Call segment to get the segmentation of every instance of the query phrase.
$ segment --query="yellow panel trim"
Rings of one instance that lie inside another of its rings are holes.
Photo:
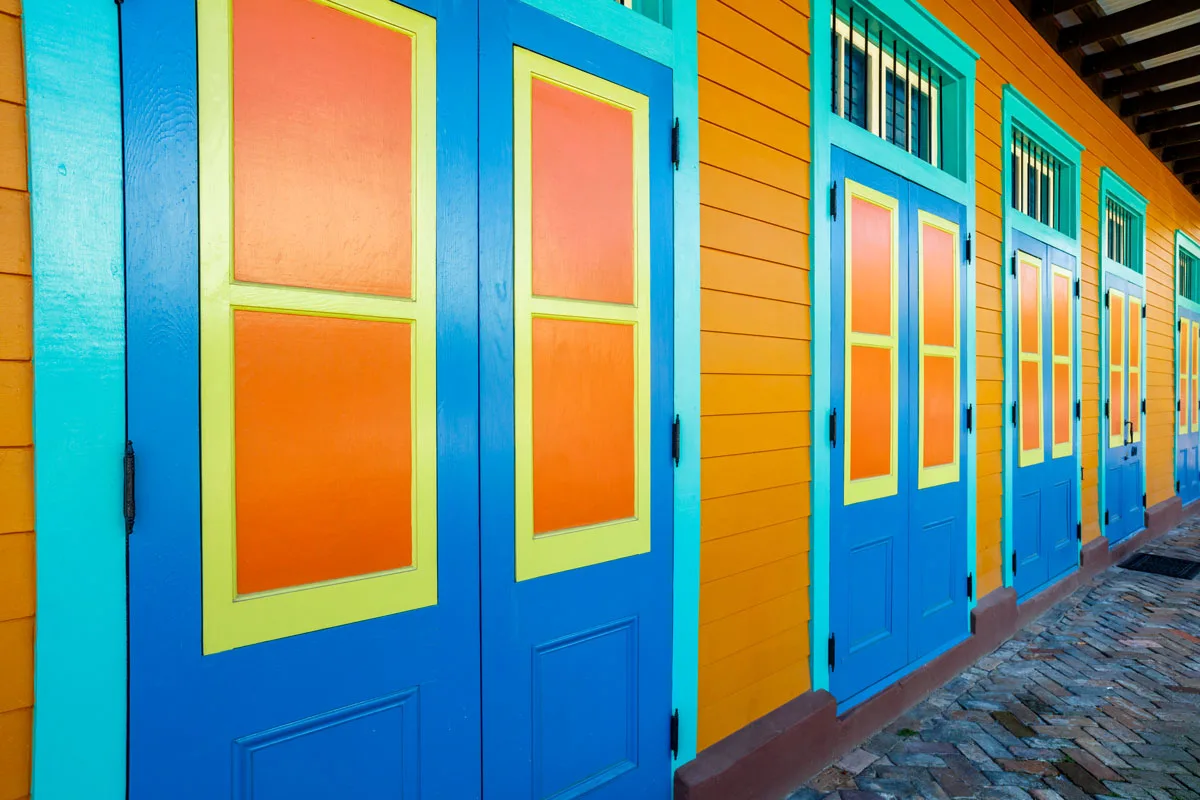
[[[1018,395],[1019,423],[1017,431],[1018,447],[1024,441],[1023,425],[1025,412],[1024,371],[1020,366],[1025,363],[1036,363],[1037,385],[1036,400],[1038,407],[1038,443],[1035,448],[1019,449],[1019,468],[1039,464],[1045,460],[1044,445],[1045,420],[1044,381],[1042,353],[1044,349],[1043,322],[1043,293],[1042,281],[1044,266],[1042,259],[1023,251],[1018,251],[1019,265],[1028,265],[1034,268],[1037,276],[1035,301],[1037,325],[1037,347],[1035,353],[1027,353],[1020,350],[1024,337],[1024,298],[1019,294],[1022,290],[1021,271],[1018,267],[1018,348],[1019,354],[1018,377]]]
[[[1110,448],[1125,446],[1124,432],[1126,372],[1126,353],[1128,349],[1125,298],[1124,293],[1112,288],[1110,292],[1109,328],[1107,362],[1109,366],[1109,379],[1104,391],[1109,393],[1109,419],[1106,421],[1110,431],[1108,439]],[[1114,365],[1112,357],[1113,341],[1113,310],[1120,307],[1122,315],[1121,323],[1123,340],[1118,364]],[[1112,376],[1114,372],[1119,375],[1118,385],[1124,388],[1118,397],[1111,397]],[[1122,420],[1121,434],[1111,434],[1111,425],[1113,419]]]
[[[1135,349],[1130,345],[1131,339],[1127,332],[1126,339],[1129,365],[1127,375],[1128,385],[1126,389],[1127,396],[1131,395],[1130,387],[1136,386],[1138,390],[1137,401],[1131,411],[1130,420],[1133,424],[1131,443],[1136,444],[1142,441],[1142,433],[1141,402],[1144,398],[1140,377],[1142,361],[1141,356],[1141,350],[1144,345],[1144,339],[1145,331],[1141,315],[1142,303],[1139,298],[1131,296],[1128,299],[1128,310],[1127,317],[1129,330],[1132,331],[1136,325],[1139,331],[1138,346],[1136,353],[1137,366],[1134,366]]]
[[[961,341],[960,324],[961,316],[959,265],[952,265],[954,346],[950,347],[926,344],[925,325],[925,255],[922,232],[928,226],[949,233],[953,240],[952,255],[961,252],[959,240],[960,225],[920,209],[918,215],[919,314],[919,421],[917,470],[918,474],[918,490],[955,482],[960,479],[961,403]],[[951,463],[924,468],[925,439],[924,430],[926,394],[925,389],[925,355],[948,356],[953,358],[953,373],[955,377],[953,388],[953,457]]]
[[[412,159],[414,185],[413,300],[328,291],[238,283],[232,280],[232,89],[231,10],[229,0],[200,0],[197,15],[200,166],[200,289],[203,650],[207,654],[437,604],[436,360],[436,21],[387,0],[348,0],[324,4],[376,24],[385,25],[413,38],[413,114]],[[237,308],[341,317],[404,321],[413,324],[412,392],[413,450],[413,565],[404,569],[249,595],[237,595],[234,458],[233,310]]]
[[[1190,391],[1191,383],[1191,363],[1192,323],[1187,320],[1181,320],[1177,329],[1179,346],[1178,369],[1175,386],[1178,393],[1178,406],[1175,414],[1177,434],[1187,434],[1189,429],[1189,421],[1194,415],[1195,401],[1191,399]]]
[[[1200,432],[1200,353],[1196,352],[1200,344],[1200,322],[1192,321],[1191,326],[1191,346],[1192,350],[1191,363],[1191,432]]]
[[[1073,316],[1071,312],[1071,288],[1074,278],[1073,272],[1058,266],[1053,266],[1051,282],[1052,326],[1052,344],[1051,348],[1052,366],[1051,380],[1053,433],[1051,459],[1069,456],[1073,453],[1074,441],[1073,437],[1074,427],[1071,411],[1074,405],[1073,342]],[[1068,418],[1066,426],[1067,441],[1058,443],[1057,388],[1054,380],[1053,367],[1068,366]],[[1066,280],[1068,288],[1067,297],[1067,307],[1063,310],[1067,318],[1066,355],[1059,355],[1057,315],[1058,294],[1056,290],[1055,281],[1060,278]]]
[[[521,581],[648,552],[651,544],[650,516],[651,486],[650,409],[651,398],[649,156],[649,97],[522,48],[514,48],[514,387],[516,580]],[[532,329],[534,316],[632,324],[635,328],[635,455],[635,518],[534,535]],[[631,112],[633,122],[635,258],[635,301],[633,305],[532,296],[532,83],[535,77]]]
[[[844,383],[846,415],[843,467],[844,504],[849,505],[895,495],[898,491],[898,452],[899,438],[898,423],[899,288],[899,200],[855,181],[846,178],[845,225],[845,298],[853,298],[852,242],[853,224],[853,198],[859,198],[891,212],[891,327],[888,335],[856,333],[852,328],[849,307],[844,314]],[[855,345],[876,347],[889,350],[891,356],[890,381],[891,437],[890,470],[888,474],[855,480],[850,480],[853,425],[852,385],[853,379],[851,359],[852,350]]]

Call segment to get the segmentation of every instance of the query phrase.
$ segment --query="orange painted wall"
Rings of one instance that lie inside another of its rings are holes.
[[[811,358],[808,255],[809,205],[809,63],[807,0],[698,0],[701,192],[702,521],[698,745],[703,748],[811,688],[808,666]]]
[[[1001,292],[1003,272],[1001,186],[1001,90],[1009,82],[1084,146],[1082,177],[1082,261],[1083,439],[1082,444],[1084,541],[1101,534],[1098,511],[1099,349],[1098,197],[1100,168],[1108,165],[1148,199],[1146,275],[1147,279],[1147,491],[1149,506],[1173,496],[1173,319],[1174,231],[1180,227],[1194,237],[1200,236],[1200,204],[1102,101],[1068,68],[1007,0],[980,0],[967,4],[944,0],[923,0],[928,9],[979,54],[976,93],[977,248],[978,508],[978,575],[980,596],[1001,586],[1001,487],[1002,387]]]
[[[19,0],[0,0],[0,800],[26,798],[29,792],[33,693],[34,591],[34,549],[33,464],[31,420],[33,377],[31,360],[32,300],[29,212],[27,176],[23,65]]]

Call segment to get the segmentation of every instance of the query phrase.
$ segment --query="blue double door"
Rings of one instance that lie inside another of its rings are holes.
[[[1190,307],[1185,308],[1181,305],[1178,311],[1177,331],[1176,424],[1176,492],[1184,504],[1188,504],[1200,498],[1200,395],[1200,353],[1196,352],[1200,344],[1200,314]]]
[[[672,606],[672,81],[669,69],[515,0],[337,0],[163,0],[121,7],[125,147],[128,433],[136,466],[136,515],[129,540],[129,796],[135,800],[213,800],[670,798]],[[571,242],[618,241],[593,260]]]
[[[831,171],[836,193],[831,242],[832,281],[831,414],[831,638],[828,644],[831,689],[843,708],[873,694],[907,669],[967,635],[969,583],[965,444],[969,417],[965,357],[968,333],[963,310],[970,301],[965,254],[965,213],[963,207],[862,159],[834,147]]]
[[[1106,272],[1103,304],[1104,352],[1101,359],[1102,378],[1105,382],[1105,401],[1101,431],[1105,477],[1103,530],[1110,544],[1114,544],[1145,527],[1146,517],[1144,430],[1145,410],[1144,388],[1145,288],[1125,278]]]
[[[1006,315],[1010,368],[1007,375],[1015,398],[1009,411],[1014,445],[1008,452],[1008,468],[1013,476],[1010,570],[1018,598],[1022,600],[1077,566],[1079,525],[1075,491],[1080,479],[1076,423],[1081,411],[1077,394],[1077,267],[1075,258],[1019,231],[1012,234],[1011,273],[1015,286]]]

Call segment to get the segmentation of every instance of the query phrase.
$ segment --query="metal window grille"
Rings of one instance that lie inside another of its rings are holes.
[[[1014,129],[1010,154],[1011,198],[1012,208],[1060,232],[1071,235],[1071,217],[1067,192],[1070,182],[1070,167],[1046,148],[1019,129]]]
[[[1140,247],[1142,231],[1139,217],[1132,211],[1111,197],[1107,197],[1105,205],[1105,227],[1106,233],[1105,256],[1110,259],[1141,274],[1142,270]]]
[[[671,0],[614,0],[619,4],[631,9],[644,16],[669,27],[671,23]]]
[[[1185,250],[1181,250],[1179,256],[1178,274],[1179,278],[1179,290],[1181,295],[1193,302],[1200,303],[1200,259]]]
[[[865,7],[848,0],[834,0],[831,13],[832,91],[831,106],[833,113],[941,169],[945,169],[943,96],[951,82],[926,55],[889,30]]]

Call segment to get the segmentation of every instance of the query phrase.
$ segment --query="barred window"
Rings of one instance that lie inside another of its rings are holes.
[[[1010,171],[1012,208],[1066,235],[1072,235],[1073,218],[1069,204],[1068,190],[1071,183],[1071,166],[1049,149],[1020,129],[1014,127],[1012,139]]]

